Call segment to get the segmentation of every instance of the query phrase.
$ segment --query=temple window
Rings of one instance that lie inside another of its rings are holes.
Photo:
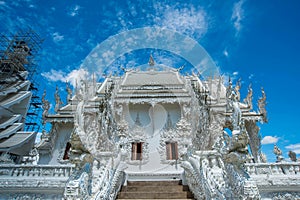
[[[166,142],[166,148],[167,160],[177,160],[178,158],[178,147],[177,142]]]
[[[142,160],[142,144],[144,143],[140,142],[136,142],[132,143],[132,151],[131,160]]]
[[[69,152],[71,147],[71,143],[69,142],[67,142],[64,154],[63,159],[64,160],[68,160],[69,158]]]

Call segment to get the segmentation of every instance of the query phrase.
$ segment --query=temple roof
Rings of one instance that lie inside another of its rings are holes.
[[[7,95],[7,97],[0,102],[1,107],[5,107],[6,108],[12,105],[19,103],[26,98],[30,98],[31,96],[31,92],[29,91],[20,91],[20,92],[13,94]]]
[[[10,84],[7,84],[6,88],[4,88],[4,89],[0,91],[0,95],[7,95],[7,94],[16,92],[21,89],[21,91],[23,87],[24,89],[22,90],[28,90],[30,83],[29,81],[16,81],[18,82],[14,82]]]
[[[133,86],[152,85],[182,85],[183,83],[179,75],[179,71],[131,71],[126,73],[125,77],[121,85],[124,86]]]
[[[16,123],[12,124],[12,125],[5,129],[0,131],[0,139],[8,137],[13,134],[17,131],[21,129],[23,125],[23,123]]]
[[[19,155],[27,155],[30,151],[32,147],[34,144],[36,133],[37,132],[17,132],[17,133],[13,135],[7,139],[0,142],[0,151],[6,151]]]
[[[16,115],[15,115],[8,117],[4,117],[0,118],[0,129],[3,129],[18,121],[20,121],[20,120],[22,116],[18,114]]]

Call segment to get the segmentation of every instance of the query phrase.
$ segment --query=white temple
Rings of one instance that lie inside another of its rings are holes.
[[[196,75],[182,75],[178,69],[154,64],[151,58],[148,70],[126,70],[122,76],[109,76],[101,83],[91,80],[82,80],[81,85],[73,94],[71,89],[67,87],[67,104],[63,106],[57,89],[55,94],[56,104],[54,114],[49,113],[50,104],[45,98],[45,92],[42,98],[44,111],[42,115],[44,123],[52,123],[50,132],[44,131],[40,142],[33,147],[36,132],[24,132],[24,120],[32,93],[28,90],[30,83],[26,78],[27,72],[25,68],[17,68],[7,77],[5,68],[8,58],[2,58],[1,63],[0,114],[0,150],[1,154],[0,173],[0,199],[118,199],[251,199],[300,199],[300,162],[283,161],[279,148],[277,149],[278,163],[267,163],[260,149],[260,136],[257,124],[267,122],[267,113],[265,109],[266,99],[264,91],[258,102],[258,112],[253,109],[251,85],[248,89],[248,94],[243,101],[240,95],[240,81],[233,85],[230,80],[226,87],[221,76],[201,79]],[[26,43],[17,50],[26,50]]]

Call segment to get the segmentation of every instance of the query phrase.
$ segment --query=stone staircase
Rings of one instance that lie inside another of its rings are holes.
[[[188,186],[183,186],[180,181],[128,181],[127,186],[123,186],[117,197],[117,199],[121,200],[122,199],[144,199],[142,200],[149,199],[181,199],[179,200],[188,199],[194,199],[192,194],[189,190]]]

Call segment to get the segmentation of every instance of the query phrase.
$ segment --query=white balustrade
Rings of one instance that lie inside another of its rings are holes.
[[[62,165],[58,166],[42,165],[1,165],[0,168],[0,179],[10,177],[21,177],[26,178],[26,177],[30,178],[35,177],[69,177],[70,174],[73,168],[73,165]]]
[[[45,165],[4,165],[0,165],[0,188],[9,188],[15,190],[12,188],[18,188],[18,190],[29,188],[35,188],[38,192],[39,188],[47,188],[47,190],[51,190],[51,188],[56,190],[56,192],[63,192],[59,190],[61,190],[69,178],[73,170],[74,166],[72,165],[59,165],[55,166]]]
[[[247,171],[250,176],[255,175],[300,175],[300,162],[283,162],[279,163],[247,163],[246,166]]]

